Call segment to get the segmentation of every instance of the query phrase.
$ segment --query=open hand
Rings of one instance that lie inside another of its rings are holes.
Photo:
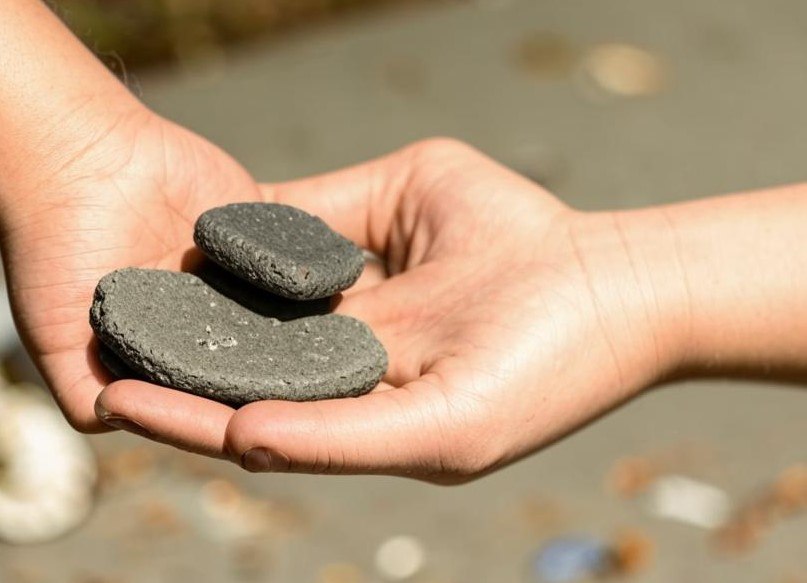
[[[575,213],[535,184],[507,170],[469,147],[447,139],[423,142],[364,165],[305,181],[261,187],[263,199],[294,205],[323,218],[332,227],[385,260],[386,278],[372,271],[342,298],[336,311],[368,322],[390,353],[390,369],[382,384],[371,394],[353,399],[305,403],[263,401],[235,410],[198,397],[132,380],[111,383],[98,397],[98,412],[106,421],[191,451],[230,458],[250,470],[326,473],[384,473],[410,476],[437,482],[457,482],[476,477],[531,452],[627,398],[665,372],[670,359],[664,355],[663,313],[646,311],[646,286],[638,284],[634,265],[615,216]],[[170,231],[171,244],[158,245],[149,257],[134,256],[128,248],[112,251],[82,287],[82,310],[88,305],[93,281],[101,272],[129,263],[177,268],[187,247],[193,214],[231,199],[258,196],[246,179],[216,190],[182,191],[181,220],[162,225],[158,232]],[[162,193],[153,204],[171,208],[178,203]],[[88,331],[82,311],[82,339],[73,350],[87,347]],[[98,376],[88,376],[87,394],[99,389]],[[138,206],[140,216],[153,216],[155,207]]]

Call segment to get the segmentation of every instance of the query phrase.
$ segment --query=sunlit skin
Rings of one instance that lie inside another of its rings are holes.
[[[523,452],[507,452],[504,445],[529,428],[543,442],[569,428],[545,423],[550,411],[561,407],[564,419],[581,421],[610,404],[611,399],[585,402],[568,376],[580,372],[574,354],[583,349],[586,365],[602,371],[603,388],[613,398],[640,386],[620,387],[609,345],[594,312],[600,310],[587,286],[581,237],[587,217],[572,212],[540,188],[462,144],[448,140],[429,140],[353,169],[292,184],[257,186],[236,163],[202,140],[154,116],[134,116],[115,126],[121,144],[97,143],[61,173],[82,177],[50,188],[70,206],[17,217],[9,231],[8,266],[18,321],[66,414],[80,430],[94,430],[127,418],[160,439],[194,451],[237,458],[255,445],[266,446],[278,471],[375,471],[432,476],[473,473],[491,457],[497,464]],[[390,353],[390,372],[374,394],[358,399],[304,404],[269,402],[250,405],[237,412],[207,400],[133,381],[112,383],[97,402],[105,425],[95,415],[94,402],[109,379],[96,361],[86,312],[97,280],[110,270],[127,265],[178,270],[193,265],[192,228],[195,217],[209,207],[239,200],[263,200],[293,204],[321,217],[334,228],[387,260],[385,271],[372,264],[356,287],[343,294],[336,311],[367,321]],[[124,167],[101,153],[122,151],[124,143],[136,144],[139,152],[127,153]],[[540,393],[532,385],[544,378]]]
[[[585,213],[569,208],[550,193],[465,144],[447,139],[426,140],[346,170],[286,184],[259,184],[233,159],[210,143],[148,110],[113,79],[37,1],[11,0],[0,9],[0,89],[0,233],[13,309],[22,338],[70,423],[83,432],[120,428],[197,453],[226,458],[254,471],[393,474],[452,484],[478,477],[537,450],[655,384],[672,377],[708,372],[776,375],[804,371],[807,351],[807,260],[799,217],[807,216],[807,192],[800,186],[635,211]],[[112,381],[98,360],[87,314],[97,279],[117,268],[128,266],[192,270],[199,257],[192,247],[192,223],[206,209],[232,202],[260,200],[294,205],[323,218],[330,226],[380,257],[339,300],[335,311],[366,321],[390,353],[390,370],[375,392],[355,399],[301,403],[264,401],[235,410],[205,399],[137,381]]]

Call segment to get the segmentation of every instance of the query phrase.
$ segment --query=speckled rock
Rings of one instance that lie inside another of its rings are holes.
[[[102,342],[99,341],[98,352],[99,360],[115,379],[136,379],[140,380],[144,377],[136,372],[127,364],[113,351]]]
[[[127,268],[108,274],[98,284],[90,314],[90,322],[98,338],[134,371],[153,382],[236,406],[263,399],[279,399],[300,401],[357,396],[370,391],[379,381],[388,367],[386,352],[368,327],[355,319],[333,314],[305,317],[285,322],[256,313],[223,295],[194,275],[164,271]]]
[[[210,260],[205,260],[195,274],[218,292],[257,314],[278,319],[284,322],[304,317],[328,314],[331,310],[332,297],[303,301],[292,300],[276,295],[257,287],[230,273],[220,266]]]
[[[208,257],[229,271],[254,285],[286,298],[301,300],[309,300],[327,297],[353,285],[363,270],[364,260],[361,250],[353,243],[332,230],[320,219],[290,206],[266,203],[240,203],[212,209],[202,214],[197,221],[194,234],[195,243]]]

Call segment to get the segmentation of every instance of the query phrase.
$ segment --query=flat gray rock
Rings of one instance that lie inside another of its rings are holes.
[[[301,301],[284,298],[252,285],[246,281],[232,274],[210,260],[205,260],[195,274],[206,283],[223,295],[252,311],[263,316],[275,318],[284,322],[304,317],[328,314],[331,310],[332,297],[313,300]]]
[[[102,342],[99,341],[98,354],[99,360],[112,375],[116,379],[143,379],[142,375],[139,374],[133,370],[108,347]]]
[[[334,314],[318,315],[282,322],[278,319],[258,314],[223,295],[194,275],[164,271],[127,268],[108,274],[98,284],[90,314],[90,322],[98,338],[127,366],[150,381],[235,406],[263,399],[302,401],[357,396],[366,393],[376,386],[388,366],[386,352],[368,327],[355,319]]]
[[[290,206],[267,203],[240,203],[212,209],[202,214],[195,224],[194,239],[198,247],[211,259],[231,272],[254,285],[286,298],[301,300],[312,300],[330,296],[353,285],[363,270],[364,260],[361,250],[353,243],[332,230],[320,219]]]

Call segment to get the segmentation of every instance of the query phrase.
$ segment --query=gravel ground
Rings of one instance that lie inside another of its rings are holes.
[[[329,169],[382,153],[417,138],[438,134],[462,137],[548,186],[570,204],[591,210],[666,202],[803,179],[806,130],[800,123],[807,87],[806,4],[797,0],[614,0],[610,2],[481,0],[352,18],[198,67],[154,73],[132,81],[149,105],[220,143],[263,180],[278,180]],[[397,479],[249,475],[223,463],[204,460],[122,434],[90,438],[102,461],[103,478],[97,510],[86,526],[62,540],[38,547],[0,548],[0,582],[130,583],[247,581],[345,583],[384,581],[375,560],[378,547],[397,534],[415,537],[424,552],[423,566],[410,580],[422,583],[530,582],[529,558],[546,542],[563,535],[588,535],[621,542],[625,567],[643,582],[712,581],[794,583],[807,582],[807,520],[802,516],[776,522],[753,547],[728,557],[717,553],[709,529],[661,517],[633,495],[661,474],[679,474],[719,488],[734,509],[764,498],[769,484],[801,484],[796,464],[805,463],[805,389],[717,380],[684,383],[654,391],[537,456],[471,485],[450,490]],[[671,508],[702,521],[718,510],[722,499],[676,483]],[[398,559],[418,567],[417,548],[397,542]]]

